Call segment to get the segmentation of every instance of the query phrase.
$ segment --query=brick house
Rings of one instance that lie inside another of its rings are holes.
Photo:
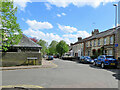
[[[71,48],[70,48],[72,52],[71,51],[72,55],[73,56],[78,57],[79,56],[83,56],[84,55],[83,48],[84,48],[83,39],[80,37],[78,37],[78,41],[73,44],[70,45]]]
[[[89,37],[82,39],[81,39],[80,43],[78,40],[77,42],[73,44],[72,49],[74,53],[74,57],[75,55],[76,57],[75,53],[76,53],[78,52],[80,48],[82,48],[83,56],[93,56],[95,51],[100,52],[102,49],[102,54],[107,55],[112,55],[116,57],[116,58],[120,57],[120,27],[116,27],[118,28],[112,28],[108,30],[101,32],[100,33],[98,29],[96,29],[92,31],[92,35]],[[116,45],[117,43],[117,47]],[[117,52],[119,53],[116,53]]]

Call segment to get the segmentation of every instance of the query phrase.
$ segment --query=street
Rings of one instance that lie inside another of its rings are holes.
[[[72,61],[58,59],[54,59],[52,62],[58,66],[55,68],[42,68],[32,69],[16,70],[2,71],[2,84],[3,86],[12,85],[35,85],[40,86],[46,88],[118,88],[118,80],[115,76],[117,71],[117,69],[102,69],[98,67],[93,66],[89,64],[83,64]]]

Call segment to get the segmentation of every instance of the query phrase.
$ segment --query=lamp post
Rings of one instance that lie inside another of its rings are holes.
[[[114,4],[112,5],[116,7],[115,16],[116,14],[115,21],[115,27],[117,27],[117,4]]]
[[[118,44],[118,40],[117,29],[117,7],[118,5],[117,4],[113,4],[114,7],[115,5],[115,31],[116,29],[115,34],[115,44]],[[118,58],[118,47],[116,47],[115,50],[115,56],[117,60]]]

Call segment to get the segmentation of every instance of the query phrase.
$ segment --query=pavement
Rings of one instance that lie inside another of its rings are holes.
[[[23,69],[27,69],[40,68],[54,68],[58,66],[50,61],[43,59],[42,60],[42,65],[36,65],[22,66],[16,66],[6,67],[2,67],[1,66],[0,71],[5,70],[12,70]]]
[[[93,66],[90,64],[86,64],[78,63],[74,61],[64,60],[59,59],[55,59],[50,62],[57,64],[56,65],[58,66],[54,68],[44,68],[28,69],[14,70],[2,71],[2,86],[5,87],[10,86],[8,85],[15,86],[22,85],[29,86],[33,85],[33,87],[36,86],[47,88],[118,88],[118,80],[117,75],[118,69],[102,69],[99,67]]]

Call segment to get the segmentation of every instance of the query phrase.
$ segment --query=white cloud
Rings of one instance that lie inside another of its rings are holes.
[[[20,10],[24,11],[25,7],[26,7],[28,2],[33,2],[30,0],[14,0],[14,4],[16,7],[17,5],[19,9],[20,7]]]
[[[101,3],[105,4],[109,2],[115,2],[119,0],[47,0],[49,3],[58,7],[63,7],[64,8],[68,6],[70,5],[68,4],[72,4],[78,7],[85,6],[86,5],[91,6],[95,8],[99,6]]]
[[[77,31],[77,28],[72,27],[68,26],[66,26],[58,24],[58,28],[63,31],[67,33],[72,33]]]
[[[27,20],[26,22],[30,27],[31,28],[35,30],[42,29],[49,29],[53,28],[52,24],[48,22],[38,22],[35,20]]]
[[[61,17],[61,15],[59,14],[56,15],[59,17]]]
[[[79,31],[75,34],[67,34],[62,36],[56,35],[58,34],[49,33],[45,33],[41,31],[37,30],[34,30],[30,28],[27,30],[25,30],[22,32],[28,36],[35,37],[38,39],[42,39],[48,42],[49,45],[53,39],[54,40],[55,40],[59,42],[61,40],[67,41],[65,42],[68,44],[76,42],[78,37],[80,37],[84,38],[90,36],[90,34],[85,31]]]
[[[60,13],[62,14],[57,14],[58,18],[59,17],[67,15],[64,13]]]
[[[45,2],[45,6],[47,7],[47,10],[51,10],[52,6],[50,4],[46,3]]]
[[[90,36],[92,34],[87,33],[89,32],[83,31],[78,31],[77,33],[78,37],[80,37],[85,38]]]
[[[37,30],[34,30],[30,28],[27,30],[23,31],[23,33],[32,37],[36,37],[38,39],[42,39],[48,42],[49,45],[53,39],[54,40],[59,41],[63,39],[59,36],[59,35],[51,33],[45,33],[41,31]]]
[[[76,42],[78,37],[80,37],[85,38],[90,36],[92,34],[87,33],[89,32],[83,31],[77,31],[76,34],[65,34],[64,33],[63,38],[68,38],[70,42],[74,43],[75,42]]]
[[[67,14],[63,13],[61,14],[64,16]]]

